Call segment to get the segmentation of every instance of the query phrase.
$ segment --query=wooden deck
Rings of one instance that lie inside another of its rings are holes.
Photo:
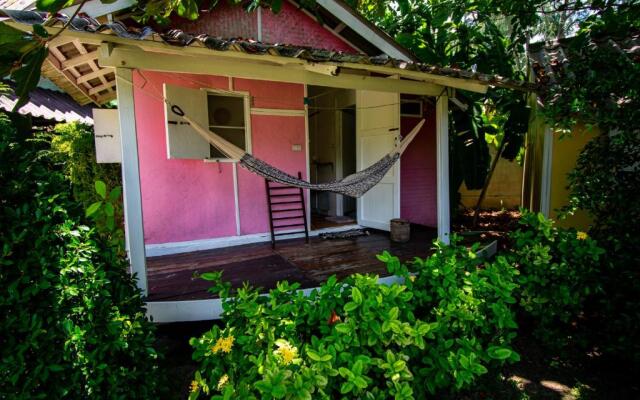
[[[267,290],[275,287],[277,281],[300,282],[303,288],[316,287],[330,276],[336,274],[339,278],[356,273],[373,273],[382,276],[388,275],[384,264],[376,259],[376,255],[387,249],[403,261],[429,255],[432,241],[436,236],[436,230],[412,225],[411,241],[407,243],[394,243],[389,240],[389,233],[370,229],[370,235],[350,239],[324,240],[317,237],[310,238],[310,243],[306,244],[303,239],[284,240],[277,243],[275,250],[271,249],[270,243],[250,244],[225,248],[147,258],[147,275],[149,292],[148,301],[166,301],[204,299],[214,298],[207,290],[211,282],[193,278],[194,274],[212,271],[223,271],[223,279],[230,282],[234,287],[240,286],[246,281],[252,285]]]

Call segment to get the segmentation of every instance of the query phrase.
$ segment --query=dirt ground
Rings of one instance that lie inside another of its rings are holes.
[[[504,249],[508,244],[508,233],[518,228],[518,220],[520,216],[520,212],[516,210],[482,210],[479,214],[477,223],[474,227],[473,220],[473,210],[462,210],[452,219],[452,231],[463,238],[464,243],[483,242],[483,243],[497,240],[499,249]]]

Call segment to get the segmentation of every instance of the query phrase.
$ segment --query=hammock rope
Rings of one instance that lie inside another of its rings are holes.
[[[306,189],[331,192],[345,195],[356,198],[360,197],[380,182],[400,157],[425,123],[424,119],[420,120],[407,136],[401,141],[400,145],[369,167],[348,176],[342,179],[327,183],[313,184],[288,174],[265,162],[254,157],[210,130],[202,126],[187,116],[179,106],[170,104],[165,98],[166,103],[171,107],[172,112],[183,119],[205,140],[231,159],[239,162],[244,168],[269,180],[285,185]]]

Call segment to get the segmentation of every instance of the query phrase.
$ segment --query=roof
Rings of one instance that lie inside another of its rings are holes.
[[[416,57],[408,49],[401,45],[381,29],[356,12],[346,3],[342,0],[316,0],[313,4],[313,9],[308,10],[309,4],[301,0],[288,0],[304,12],[311,16],[316,17],[321,21],[322,25],[336,35],[341,37],[365,53],[371,55],[378,55],[382,53],[404,60],[418,61]],[[117,13],[130,8],[136,4],[136,0],[115,0],[105,4],[100,0],[90,0],[83,3],[82,8],[82,13],[97,18],[109,14]],[[0,9],[25,10],[34,10],[36,5],[34,0],[0,0]],[[75,1],[76,3],[60,11],[61,14],[71,15],[77,9],[79,2]]]
[[[562,74],[564,70],[564,66],[572,62],[581,62],[581,59],[587,55],[580,51],[573,49],[571,45],[576,39],[573,37],[557,40],[534,43],[529,46],[529,55],[534,73],[536,83],[543,89],[552,85],[562,78]],[[588,46],[607,47],[619,54],[625,55],[629,61],[636,64],[640,63],[640,32],[630,32],[626,37],[615,37],[609,36],[598,38],[589,38],[588,43],[580,45],[582,49]]]
[[[0,0],[0,9],[6,9],[21,10],[30,9],[35,7],[35,1],[31,0]]]
[[[30,115],[37,118],[41,118],[58,122],[81,122],[86,124],[93,125],[92,112],[91,106],[82,106],[76,103],[70,96],[65,93],[39,87],[30,92],[29,102],[22,107],[18,112],[24,115]],[[0,109],[11,112],[18,98],[12,93],[5,94],[0,94]],[[10,86],[14,85],[10,82],[3,82]]]
[[[318,15],[325,26],[332,31],[358,47],[363,52],[370,55],[378,55],[382,53],[406,61],[418,61],[417,57],[409,50],[400,44],[393,38],[381,29],[357,12],[343,0],[316,0],[315,4],[318,6],[315,11]],[[301,0],[290,0],[303,7],[305,2]]]
[[[67,26],[69,31],[90,34],[92,44],[83,43],[78,39],[71,40],[62,35],[57,38],[55,43],[50,43],[49,71],[44,74],[60,86],[59,81],[66,77],[75,88],[63,88],[83,105],[89,101],[100,104],[115,98],[115,80],[112,69],[100,68],[97,63],[98,53],[96,43],[107,42],[114,37],[125,40],[128,44],[140,46],[139,43],[150,43],[185,48],[197,47],[219,52],[233,52],[253,56],[257,61],[261,57],[268,56],[279,58],[297,59],[310,64],[323,64],[360,69],[367,69],[371,72],[400,75],[405,78],[432,82],[438,78],[452,78],[458,82],[468,82],[468,86],[486,87],[491,86],[523,90],[535,90],[536,85],[526,82],[516,81],[496,75],[401,60],[387,56],[373,56],[283,44],[269,44],[247,39],[227,39],[201,34],[191,34],[174,29],[159,33],[148,27],[127,26],[121,22],[116,22],[101,24],[96,20],[87,16],[78,16]],[[45,21],[46,14],[34,11],[0,10],[0,15],[6,15],[17,23],[26,25],[41,24]],[[70,19],[64,15],[56,15],[48,24],[49,29],[61,27]],[[155,51],[161,51],[160,47],[155,47]],[[456,87],[455,83],[447,86]],[[376,71],[371,67],[379,67]]]

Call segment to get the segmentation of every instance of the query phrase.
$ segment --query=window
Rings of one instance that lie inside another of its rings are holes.
[[[247,128],[247,117],[246,112],[247,98],[242,95],[231,95],[215,93],[209,93],[207,97],[207,105],[209,129],[228,141],[250,153],[250,143],[249,131]],[[216,160],[224,160],[228,158],[213,146],[210,146],[210,158]]]
[[[416,117],[422,117],[423,112],[422,107],[422,100],[406,99],[401,99],[401,116]]]
[[[185,123],[171,109],[170,104],[178,106],[194,121],[203,127],[207,127],[214,132],[247,152],[251,152],[249,116],[249,96],[245,93],[222,93],[211,90],[184,87],[164,84],[164,94],[168,101],[165,107],[167,153],[168,159],[190,159],[224,161],[229,159],[210,145],[208,141],[195,131],[189,124]]]

